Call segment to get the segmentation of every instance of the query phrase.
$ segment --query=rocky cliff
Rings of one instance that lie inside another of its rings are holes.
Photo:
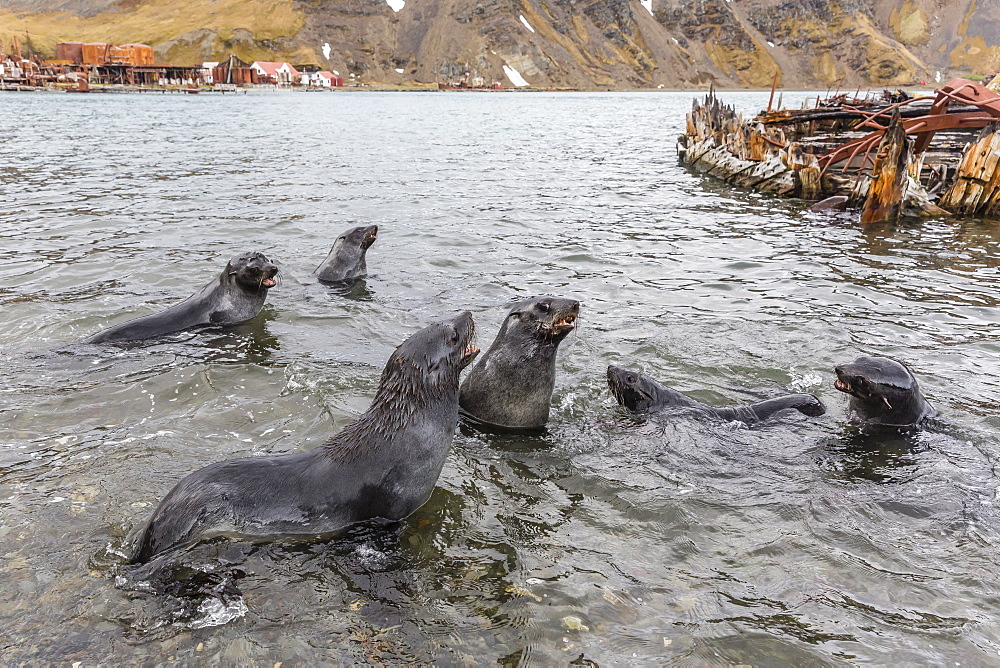
[[[574,0],[8,0],[0,5],[0,41],[7,47],[13,36],[49,57],[61,40],[143,42],[153,45],[161,61],[187,65],[223,58],[233,51],[243,59],[287,60],[296,65],[335,70],[356,80],[389,84],[431,83],[467,73],[509,84],[519,75],[533,87],[603,89],[707,86],[711,81],[720,87],[769,87],[776,72],[784,88],[894,86],[994,73],[1000,68],[1000,5],[983,0]]]

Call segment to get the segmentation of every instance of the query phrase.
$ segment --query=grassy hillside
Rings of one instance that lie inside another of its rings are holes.
[[[157,49],[159,55],[166,56],[171,47],[175,47],[169,58],[176,65],[191,65],[202,62],[206,55],[201,45],[208,39],[217,55],[228,54],[227,42],[236,42],[237,50],[247,51],[263,41],[294,37],[304,24],[304,18],[290,0],[171,0],[167,2],[129,3],[88,17],[68,11],[30,13],[9,9],[0,9],[0,40],[8,47],[15,33],[23,46],[27,37],[33,50],[52,56],[58,42],[72,40],[119,43],[138,42],[154,45],[167,45],[165,49]],[[184,43],[196,41],[199,47],[185,50]],[[268,49],[261,49],[261,54],[268,54]]]

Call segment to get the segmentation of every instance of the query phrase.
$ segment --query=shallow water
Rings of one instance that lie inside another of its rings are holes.
[[[2,108],[17,125],[0,135],[0,399],[0,623],[5,661],[430,662],[445,664],[673,663],[826,665],[852,663],[1000,663],[1000,516],[997,303],[1000,225],[979,221],[929,221],[863,228],[848,219],[810,214],[804,204],[731,189],[679,167],[674,144],[693,94],[269,94],[230,96],[3,95]],[[219,459],[314,448],[365,408],[393,346],[427,324],[467,309],[476,317],[480,346],[488,345],[510,303],[540,293],[582,300],[582,328],[562,345],[548,434],[504,437],[461,428],[431,501],[395,530],[363,526],[338,540],[258,545],[219,541],[192,551],[186,563],[198,577],[198,597],[126,587],[116,548],[181,476]],[[159,309],[211,281],[231,256],[258,248],[282,266],[282,279],[258,319],[230,330],[186,334],[126,349],[75,346],[73,342],[115,322]],[[829,407],[825,417],[786,416],[752,430],[687,417],[639,424],[619,411],[606,388],[604,370],[609,363],[637,368],[710,404],[749,401],[789,391],[815,392]],[[853,429],[831,368],[864,352],[907,361],[944,420],[941,428],[912,435],[866,437]],[[309,276],[343,228],[379,224],[365,284],[348,295],[313,283]],[[749,113],[766,104],[766,93],[725,95]]]

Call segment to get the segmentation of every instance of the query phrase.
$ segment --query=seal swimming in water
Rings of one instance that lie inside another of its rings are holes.
[[[920,392],[915,378],[906,366],[894,360],[882,357],[860,356],[852,363],[836,366],[837,379],[834,384],[835,388],[850,395],[849,409],[855,413],[865,425],[903,426],[915,426],[925,419],[936,416],[936,411]]]
[[[846,196],[836,195],[828,197],[815,203],[810,207],[810,211],[820,213],[832,213],[846,211],[849,198]]]
[[[371,225],[352,228],[340,235],[334,243],[328,256],[313,273],[322,282],[337,282],[348,281],[363,277],[367,274],[366,259],[366,252],[376,240],[378,229],[377,225]]]
[[[551,397],[554,388],[556,351],[561,341],[575,328],[580,306],[579,302],[571,299],[543,296],[522,301],[513,306],[507,315],[493,343],[463,382],[460,395],[460,406],[464,414],[479,422],[496,427],[511,429],[541,429],[548,420]]]
[[[812,394],[800,393],[787,395],[750,404],[717,407],[704,404],[658,382],[645,374],[610,365],[607,370],[608,387],[618,403],[634,414],[646,414],[655,413],[669,407],[691,408],[696,412],[729,421],[738,421],[750,425],[763,421],[783,410],[794,409],[808,416],[819,416],[825,413],[825,405]]]
[[[212,464],[185,477],[165,496],[144,526],[129,539],[132,563],[143,563],[160,554],[228,531],[251,537],[331,533],[363,520],[378,518],[393,521],[405,518],[426,502],[431,495],[451,445],[458,420],[459,374],[480,351],[470,343],[475,328],[471,313],[465,312],[451,321],[428,326],[408,338],[390,356],[369,409],[321,446],[304,452],[230,460]]]
[[[199,326],[213,325],[218,326],[233,325],[254,318],[263,307],[269,288],[276,284],[274,278],[279,269],[260,252],[247,252],[231,259],[219,277],[185,300],[161,312],[141,317],[119,324],[90,336],[81,342],[89,344],[132,341],[156,337]]]

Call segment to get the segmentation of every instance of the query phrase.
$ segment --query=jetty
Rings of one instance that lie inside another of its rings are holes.
[[[901,91],[866,95],[841,93],[816,99],[815,103],[796,110],[773,108],[774,88],[767,108],[748,121],[710,92],[703,100],[695,100],[687,119],[685,133],[677,137],[680,161],[697,170],[745,188],[818,202],[816,210],[831,208],[858,210],[861,223],[892,221],[904,216],[935,217],[966,215],[1000,218],[1000,95],[979,82],[956,78],[927,96],[913,96]]]

